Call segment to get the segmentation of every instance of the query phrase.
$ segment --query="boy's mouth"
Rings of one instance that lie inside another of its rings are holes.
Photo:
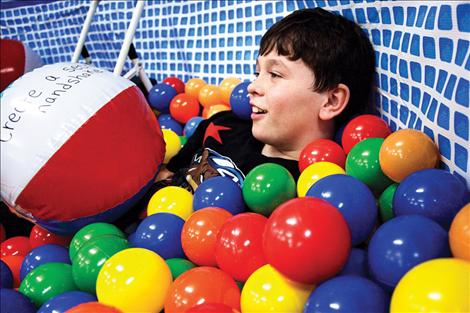
[[[254,105],[252,105],[252,113],[255,114],[263,114],[267,113],[267,110],[262,109]]]

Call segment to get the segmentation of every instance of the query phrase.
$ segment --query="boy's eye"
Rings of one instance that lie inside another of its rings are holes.
[[[275,72],[269,72],[269,74],[270,74],[272,78],[278,78],[282,76],[280,75]]]
[[[253,75],[257,78],[259,76],[259,72],[254,72],[254,74]]]

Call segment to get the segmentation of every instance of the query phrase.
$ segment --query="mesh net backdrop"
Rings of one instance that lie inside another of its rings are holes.
[[[411,128],[423,131],[438,144],[442,158],[441,167],[447,169],[466,180],[470,187],[469,152],[470,3],[464,1],[315,1],[147,1],[133,42],[149,76],[159,81],[168,76],[176,76],[185,81],[195,76],[217,85],[223,78],[233,76],[245,80],[253,79],[254,66],[261,37],[272,24],[293,10],[310,7],[322,7],[355,21],[365,29],[374,46],[376,53],[377,81],[376,104],[382,116],[389,124],[392,130]],[[40,54],[45,63],[70,61],[89,7],[90,1],[5,1],[1,2],[0,21],[1,37],[21,40]],[[85,44],[95,66],[113,70],[136,1],[106,1],[99,4]],[[125,71],[132,65],[127,61]]]

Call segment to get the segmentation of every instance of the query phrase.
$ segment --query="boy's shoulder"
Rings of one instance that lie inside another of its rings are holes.
[[[249,120],[245,120],[240,118],[231,110],[227,111],[225,111],[219,112],[215,114],[208,119],[208,122],[211,123],[218,124],[217,122],[231,123],[236,124],[244,125],[248,125],[251,127],[252,123],[251,119]]]

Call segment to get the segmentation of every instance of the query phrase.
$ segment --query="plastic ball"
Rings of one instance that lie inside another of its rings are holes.
[[[220,112],[226,111],[230,111],[230,107],[224,104],[215,104],[213,105],[212,105],[203,109],[202,116],[203,118],[208,119],[212,117],[214,115]]]
[[[123,238],[111,235],[105,235],[88,241],[87,241],[77,253],[72,265],[72,273],[75,283],[80,290],[92,293],[96,293],[96,283],[98,275],[105,262],[111,257],[118,252],[128,248],[128,241]]]
[[[219,84],[219,88],[221,96],[221,100],[223,104],[230,106],[230,100],[232,92],[236,86],[240,84],[241,80],[235,77],[229,77],[224,79],[223,79],[221,83]]]
[[[355,145],[359,142],[365,139],[370,138],[385,138],[391,134],[391,130],[385,121],[379,117],[374,115],[365,114],[358,116],[347,123],[343,131],[342,136],[342,145],[344,150],[347,155]]]
[[[7,265],[11,272],[13,276],[13,288],[17,288],[19,287],[21,282],[20,275],[21,267],[25,256],[15,255],[8,255],[10,256],[5,256],[0,259]]]
[[[170,113],[173,118],[180,123],[185,124],[192,118],[199,115],[200,106],[197,99],[185,93],[181,93],[173,98],[170,104]]]
[[[163,83],[159,83],[154,86],[150,89],[148,96],[148,102],[151,107],[162,113],[168,113],[171,100],[177,95],[177,91],[171,86],[167,84]]]
[[[29,238],[24,236],[16,236],[10,238],[6,240],[0,244],[0,252],[1,257],[12,255],[26,256],[31,250],[31,247]]]
[[[274,268],[270,265],[266,264],[254,272],[248,279],[243,287],[241,295],[241,306],[242,312],[300,312],[302,311],[310,293],[315,286],[297,283],[290,280],[283,276]]]
[[[279,206],[270,216],[264,230],[263,239],[263,250],[267,261],[282,274],[295,281],[308,284],[315,284],[335,275],[339,272],[347,260],[351,246],[351,237],[346,220],[339,211],[325,200],[309,197],[292,199]]]
[[[205,303],[219,303],[227,305],[232,308],[240,310],[240,292],[234,280],[227,274],[216,268],[202,266],[194,268],[187,271],[178,277],[171,286],[164,307],[166,313],[183,312],[198,304]]]
[[[111,222],[116,220],[129,210],[144,194],[153,181],[163,160],[165,148],[162,133],[156,118],[139,88],[128,79],[83,63],[58,63],[46,65],[22,76],[2,93],[1,126],[11,119],[19,120],[11,130],[2,127],[1,170],[2,200],[17,214],[52,232],[62,235],[71,235],[87,224],[103,221]]]
[[[160,256],[153,252],[146,249],[138,248],[130,248],[119,252],[105,262],[98,276],[96,286],[96,291],[99,302],[113,306],[125,312],[131,311],[140,312],[159,312],[162,308],[172,280],[170,271],[166,263]]]
[[[168,77],[163,80],[163,83],[167,84],[174,88],[176,90],[177,94],[179,94],[183,93],[185,89],[185,85],[183,81],[176,77]]]
[[[126,239],[125,234],[118,228],[115,225],[107,223],[94,223],[86,226],[81,229],[74,235],[70,244],[69,252],[70,260],[74,260],[75,256],[80,249],[89,241],[100,237],[109,235],[114,236],[121,238]]]
[[[79,291],[69,291],[56,296],[50,299],[43,304],[36,313],[62,313],[82,303],[92,302],[97,301],[96,297],[93,295],[85,292]]]
[[[160,114],[158,118],[158,120],[162,129],[166,129],[171,130],[177,134],[179,136],[183,134],[183,126],[177,121],[169,114]]]
[[[63,236],[55,234],[45,229],[38,225],[35,225],[31,230],[29,238],[31,247],[33,249],[42,245],[49,244],[55,244],[67,247],[69,246],[71,240],[71,236]]]
[[[449,240],[452,253],[454,257],[459,258],[470,261],[470,202],[460,210],[454,218],[451,225],[449,232]]]
[[[369,237],[373,230],[375,225],[378,213],[375,197],[365,184],[351,176],[340,174],[335,174],[323,178],[319,180],[313,185],[309,189],[306,196],[314,197],[325,200],[331,204],[339,210],[348,224],[351,235],[352,245],[355,246],[365,241]]]
[[[245,208],[245,204],[243,199],[242,190],[238,184],[229,177],[219,176],[215,176],[207,179],[200,184],[194,193],[193,202],[193,209],[196,211],[208,207],[216,207],[224,209],[234,215],[243,212]]]
[[[11,289],[0,288],[0,312],[5,313],[36,313],[36,308],[32,302],[26,297],[18,291]]]
[[[380,194],[389,186],[394,183],[382,171],[379,161],[379,152],[384,140],[381,138],[368,138],[361,141],[354,146],[349,153],[346,160],[346,173],[358,179],[368,185],[374,193]]]
[[[73,307],[65,312],[63,313],[92,313],[90,312],[97,313],[125,313],[122,311],[117,309],[117,308],[97,302],[98,301],[92,301],[94,302],[89,302],[83,303]]]
[[[311,164],[307,167],[300,175],[297,182],[297,195],[300,197],[304,197],[311,186],[315,184],[320,179],[330,175],[339,174],[345,174],[345,170],[336,164],[329,162],[322,161]]]
[[[69,257],[68,250],[62,246],[53,244],[48,244],[40,246],[34,249],[24,258],[20,271],[20,279],[23,280],[29,272],[41,265],[46,263],[55,262],[71,264],[70,258]]]
[[[163,163],[166,164],[178,153],[181,148],[181,145],[178,134],[168,129],[162,129],[164,141],[165,141],[166,149],[165,155]]]
[[[173,279],[174,280],[180,276],[182,274],[192,268],[196,267],[196,265],[189,261],[189,260],[181,258],[173,258],[165,260],[171,272]]]
[[[254,212],[269,216],[276,207],[282,203],[296,196],[296,187],[295,180],[287,169],[280,165],[273,163],[264,163],[253,168],[247,175],[242,188],[243,198],[247,206]]]
[[[147,217],[140,223],[135,232],[135,235],[131,243],[133,247],[145,248],[149,250],[153,251],[165,259],[174,258],[181,258],[185,257],[181,244],[181,231],[185,222],[182,218],[174,214],[166,213],[156,213]]]
[[[200,122],[204,120],[202,117],[198,116],[191,118],[186,124],[183,132],[185,136],[189,139],[193,134],[197,128],[199,126]]]
[[[198,265],[203,266],[217,266],[215,255],[215,250],[218,234],[222,226],[232,215],[232,214],[225,210],[220,208],[204,208],[193,213],[186,222],[183,227],[181,235],[181,241],[184,252],[189,260]]]
[[[354,275],[363,277],[367,278],[370,277],[368,270],[367,257],[367,253],[364,249],[356,248],[352,248],[349,255],[348,259],[346,263],[338,274],[337,276]]]
[[[176,215],[180,217],[184,220],[187,220],[193,211],[193,196],[190,192],[185,189],[181,187],[175,186],[167,186],[157,191],[151,198],[148,204],[147,209],[147,216],[157,213],[171,213]]]
[[[220,104],[222,103],[221,95],[219,87],[214,85],[208,84],[206,84],[200,88],[198,96],[198,99],[200,103],[203,107],[209,107],[213,105]]]
[[[250,120],[251,118],[252,109],[250,103],[249,94],[247,88],[250,82],[242,82],[235,87],[232,92],[230,96],[230,105],[232,110],[235,115],[242,119],[246,120]]]
[[[390,310],[391,313],[406,312],[470,312],[470,302],[469,298],[470,290],[470,263],[460,259],[455,259],[445,258],[427,261],[411,269],[400,281],[396,287],[392,296]]]
[[[244,282],[256,270],[267,263],[264,256],[262,243],[263,231],[268,219],[262,215],[254,213],[242,213],[230,218],[224,223],[219,231],[215,248],[215,256],[218,267],[235,279],[235,280]]]
[[[238,313],[239,311],[234,309],[227,305],[220,303],[203,303],[194,306],[191,308],[185,311],[185,313]]]
[[[398,185],[399,184],[395,183],[387,187],[382,193],[379,198],[380,217],[381,217],[382,222],[386,222],[394,217],[393,208],[393,198],[395,193],[398,186]]]
[[[13,275],[9,267],[1,259],[0,261],[0,288],[7,288],[11,289],[13,286]]]
[[[181,147],[185,147],[183,146],[187,143],[187,139],[188,140],[186,136],[179,136],[180,141],[181,143]]]
[[[406,272],[415,266],[423,262],[434,258],[445,257],[450,255],[447,233],[441,226],[432,220],[423,216],[416,215],[398,216],[397,217],[383,224],[378,228],[369,242],[368,251],[368,261],[370,272],[372,277],[389,291],[393,289]]]
[[[464,182],[447,171],[439,169],[426,169],[414,173],[405,178],[398,186],[393,199],[393,209],[396,216],[411,214],[418,214],[426,216],[434,220],[448,230],[453,219],[460,209],[469,202],[469,193]]]
[[[324,161],[333,163],[339,166],[344,169],[345,166],[346,156],[341,146],[335,142],[331,140],[325,139],[319,139],[310,143],[302,149],[299,159],[299,168],[300,172],[301,172],[310,165],[314,163]]]
[[[68,291],[72,291],[77,289],[73,279],[71,265],[63,263],[47,263],[37,267],[30,272],[28,274],[20,284],[19,291],[26,296],[38,307],[39,307],[48,300],[53,297]]]
[[[185,85],[185,93],[197,99],[198,99],[199,94],[200,90],[203,86],[207,84],[205,81],[199,78],[193,78],[189,80],[188,80]]]
[[[361,312],[388,313],[389,305],[389,297],[380,286],[365,278],[357,276],[341,276],[330,279],[319,286],[313,291],[309,297],[303,312],[305,313],[336,312]]]
[[[430,168],[434,168],[439,164],[440,156],[438,148],[431,138],[422,132],[412,129],[403,129],[395,132],[386,138],[381,147],[379,155],[380,165],[384,174],[396,182],[400,182],[410,174],[419,170]]]

